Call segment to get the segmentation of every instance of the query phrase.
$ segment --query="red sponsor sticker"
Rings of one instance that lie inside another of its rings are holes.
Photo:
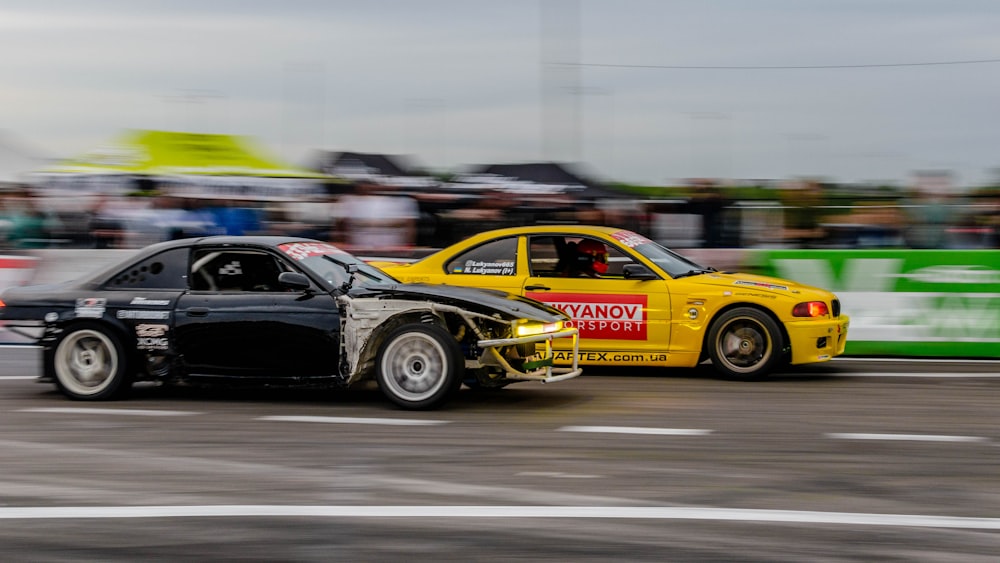
[[[626,340],[647,340],[647,295],[613,295],[535,292],[527,292],[526,296],[546,303],[566,313],[573,320],[567,325],[580,329],[580,338]]]
[[[38,259],[33,257],[5,256],[0,256],[0,289],[9,287],[25,285],[29,283],[34,277]]]
[[[639,234],[625,230],[615,231],[611,236],[624,245],[630,248],[643,244],[651,242],[649,239]]]
[[[297,242],[279,245],[279,249],[295,260],[301,260],[310,256],[336,254],[344,254],[345,252],[335,246],[328,243],[316,242]]]

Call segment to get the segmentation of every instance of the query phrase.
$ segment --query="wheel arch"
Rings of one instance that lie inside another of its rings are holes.
[[[712,327],[722,315],[731,310],[739,308],[751,308],[759,311],[770,317],[776,324],[781,332],[785,346],[781,353],[783,355],[790,355],[791,351],[791,346],[788,333],[784,323],[779,318],[771,309],[756,303],[748,302],[734,302],[721,307],[715,311],[705,324],[699,354],[699,363],[708,359],[709,337]]]
[[[53,362],[57,345],[64,334],[80,327],[93,327],[105,330],[119,342],[130,376],[134,376],[137,371],[136,366],[142,365],[144,353],[136,348],[136,341],[134,333],[130,333],[127,326],[117,320],[101,317],[103,318],[74,318],[60,321],[47,328],[47,332],[54,333],[54,338],[49,339],[43,349],[43,370],[45,378],[55,380],[55,375]]]
[[[372,329],[367,340],[359,351],[357,359],[351,372],[351,381],[373,377],[375,363],[378,353],[388,336],[398,327],[408,324],[428,324],[440,326],[454,336],[455,328],[460,324],[464,327],[464,322],[459,316],[451,313],[436,311],[429,306],[425,308],[409,309],[389,316]],[[364,373],[364,377],[359,376]]]

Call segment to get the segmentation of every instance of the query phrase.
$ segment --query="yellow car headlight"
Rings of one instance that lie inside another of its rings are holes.
[[[553,333],[562,330],[564,324],[562,320],[551,323],[525,322],[518,324],[515,328],[515,336],[518,337],[532,336],[542,334]]]

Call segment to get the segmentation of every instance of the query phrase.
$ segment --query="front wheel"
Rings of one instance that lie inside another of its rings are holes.
[[[96,325],[87,324],[68,328],[57,344],[50,360],[51,368],[58,388],[72,400],[105,400],[119,398],[129,391],[131,384],[127,363],[120,340],[107,329]]]
[[[408,324],[397,328],[387,337],[378,354],[376,375],[379,388],[390,401],[403,408],[413,410],[422,410],[435,408],[447,401],[461,386],[464,370],[464,360],[458,345],[448,332],[436,325],[418,324]]]
[[[769,315],[757,309],[746,307],[740,307],[723,313],[711,326],[708,337],[709,355],[716,370],[729,377],[747,380],[762,379],[781,363],[784,346],[784,338],[779,326]]]

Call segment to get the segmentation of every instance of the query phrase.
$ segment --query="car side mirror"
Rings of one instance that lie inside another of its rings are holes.
[[[282,288],[296,290],[303,290],[308,289],[311,285],[310,281],[305,275],[298,272],[281,272],[278,277],[278,283]]]
[[[651,280],[658,279],[657,275],[644,265],[640,264],[627,264],[623,266],[623,278],[631,280]]]

